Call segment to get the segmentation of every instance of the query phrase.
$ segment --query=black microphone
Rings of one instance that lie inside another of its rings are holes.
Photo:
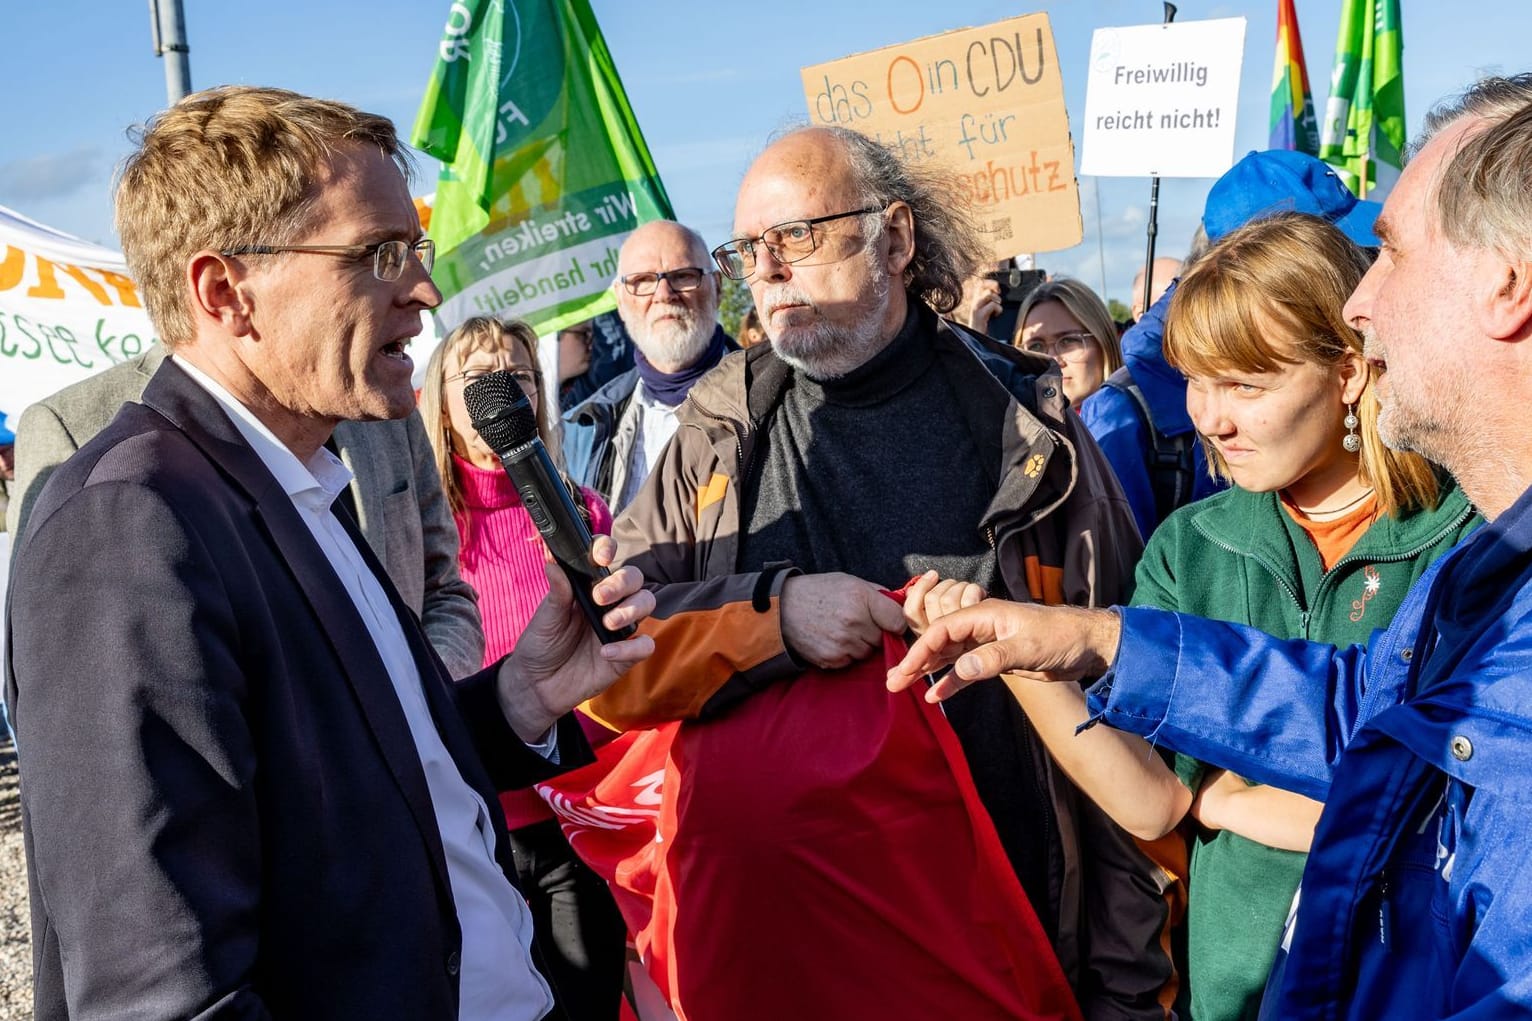
[[[593,561],[590,551],[592,537],[538,434],[537,416],[526,395],[509,370],[487,373],[466,385],[462,394],[474,429],[499,458],[552,555],[570,581],[577,602],[601,642],[612,643],[632,636],[637,630],[633,624],[613,632],[602,623],[603,608],[596,604],[590,588],[611,572]]]

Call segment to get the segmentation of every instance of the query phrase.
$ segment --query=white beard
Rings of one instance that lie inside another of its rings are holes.
[[[689,307],[679,304],[665,304],[653,303],[648,310],[652,313],[663,311],[681,318],[669,319],[651,325],[646,318],[622,314],[623,323],[639,349],[650,363],[689,367],[701,358],[713,336],[716,308],[712,315],[694,314]]]

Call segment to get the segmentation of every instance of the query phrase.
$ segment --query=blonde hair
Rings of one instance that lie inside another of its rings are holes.
[[[1109,376],[1123,365],[1120,340],[1116,326],[1108,309],[1099,296],[1081,281],[1070,278],[1058,278],[1044,283],[1035,289],[1024,299],[1017,312],[1016,327],[1012,342],[1014,347],[1022,347],[1023,333],[1028,315],[1035,307],[1049,301],[1060,302],[1070,314],[1097,342],[1103,352],[1105,363],[1104,376]]]
[[[190,342],[194,330],[184,274],[191,255],[202,250],[222,251],[246,244],[290,244],[306,228],[305,217],[337,146],[347,144],[372,145],[396,163],[408,181],[411,167],[390,120],[337,102],[310,98],[287,90],[246,86],[226,86],[193,93],[133,132],[138,146],[120,168],[116,192],[115,221],[129,269],[139,286],[147,310],[167,348]]]
[[[1165,360],[1186,375],[1204,375],[1230,371],[1273,372],[1297,363],[1331,367],[1362,351],[1362,336],[1345,320],[1343,308],[1369,267],[1368,256],[1332,224],[1308,214],[1288,213],[1260,219],[1230,233],[1210,248],[1181,279],[1170,305],[1164,340]],[[1375,489],[1381,510],[1390,514],[1417,506],[1433,507],[1440,495],[1437,477],[1431,464],[1416,454],[1392,451],[1386,447],[1376,431],[1379,406],[1370,366],[1357,409],[1361,440],[1359,476]],[[1216,476],[1228,479],[1227,467],[1210,442],[1202,439],[1210,468]]]
[[[465,507],[462,490],[453,467],[451,426],[446,409],[445,390],[448,359],[460,368],[472,350],[496,352],[518,342],[525,351],[537,380],[537,412],[539,436],[557,464],[561,459],[556,434],[552,428],[550,406],[538,352],[538,339],[529,325],[519,320],[502,320],[487,316],[477,316],[467,320],[448,334],[429,359],[424,374],[419,405],[448,504],[455,516],[461,514]]]

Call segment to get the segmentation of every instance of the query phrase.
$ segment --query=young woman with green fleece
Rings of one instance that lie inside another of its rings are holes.
[[[1315,216],[1284,214],[1256,221],[1226,236],[1181,279],[1168,319],[1164,351],[1170,363],[1188,376],[1188,410],[1213,465],[1235,487],[1175,512],[1154,534],[1137,569],[1135,603],[1252,625],[1275,635],[1349,646],[1386,627],[1414,579],[1480,522],[1459,490],[1418,455],[1387,450],[1362,338],[1343,318],[1343,305],[1367,268],[1366,255],[1335,228]],[[1162,838],[1191,816],[1193,839],[1188,889],[1187,958],[1191,1016],[1196,1021],[1255,1018],[1322,805],[1186,759],[1168,764],[1141,739],[1103,726],[1075,732],[1087,714],[1078,688],[1006,675],[1008,684],[1067,773],[1123,827],[1144,841]],[[953,584],[929,579],[914,596],[932,617],[977,597]]]

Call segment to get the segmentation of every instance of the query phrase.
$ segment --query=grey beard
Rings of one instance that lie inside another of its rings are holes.
[[[776,355],[784,362],[814,379],[829,380],[844,377],[864,364],[885,347],[890,338],[882,336],[882,315],[891,287],[891,278],[870,247],[867,256],[870,274],[867,288],[859,301],[877,311],[854,327],[839,330],[825,321],[797,332],[787,346],[767,328]],[[803,300],[804,295],[794,287],[794,300]]]

